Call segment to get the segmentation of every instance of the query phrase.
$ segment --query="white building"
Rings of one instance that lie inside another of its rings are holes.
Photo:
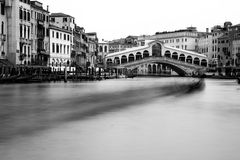
[[[5,3],[7,15],[7,27],[8,25],[7,34],[7,41],[8,45],[7,50],[7,59],[12,63],[16,65],[17,64],[21,64],[30,65],[31,61],[31,32],[30,34],[31,28],[31,16],[30,12],[31,9],[30,4],[30,0],[6,0]]]
[[[98,55],[98,59],[99,63],[103,63],[104,61],[105,56],[109,53],[109,42],[107,41],[102,40],[100,41],[99,41],[98,45],[99,47],[98,52],[99,50]]]
[[[62,69],[70,65],[71,57],[71,43],[70,39],[71,35],[72,32],[68,30],[53,26],[50,25],[49,29],[50,31],[50,66],[56,69]]]
[[[198,49],[198,41],[201,35],[206,34],[202,32],[198,32],[195,27],[188,27],[187,29],[174,31],[170,32],[158,32],[154,35],[148,36],[142,36],[138,37],[138,45],[144,46],[145,45],[144,41],[147,40],[159,40],[163,42],[167,45],[171,47],[187,50],[192,51],[197,51]]]
[[[1,6],[0,11],[0,59],[7,59],[7,39],[5,38],[7,38],[6,34],[7,36],[7,19],[5,6],[5,2],[4,0],[0,0],[0,8]]]

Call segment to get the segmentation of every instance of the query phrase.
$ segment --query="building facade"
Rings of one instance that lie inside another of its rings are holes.
[[[54,69],[61,70],[59,69],[63,70],[65,67],[70,66],[71,56],[71,44],[70,37],[72,33],[68,30],[64,29],[54,26],[50,25],[49,29],[50,33],[50,67],[52,67]]]
[[[145,45],[145,40],[159,40],[163,42],[167,45],[172,47],[186,50],[193,51],[198,51],[198,43],[199,39],[201,36],[207,34],[204,32],[198,32],[196,28],[194,27],[189,27],[186,29],[168,32],[158,32],[154,35],[146,36],[140,36],[138,39],[138,45],[142,45],[141,46]]]
[[[91,32],[93,33],[88,33],[86,34],[88,38],[88,46],[87,61],[87,66],[93,68],[98,67],[94,64],[97,64],[98,47],[98,40],[97,33],[95,32]]]
[[[73,49],[71,59],[72,57],[72,63],[73,61],[75,65],[79,67],[83,70],[86,68],[86,64],[87,60],[86,56],[88,51],[88,40],[87,36],[83,27],[80,27],[76,25],[74,30],[73,43]]]
[[[50,18],[50,25],[49,29],[50,35],[50,65],[54,68],[61,68],[61,69],[67,66],[71,66],[72,65],[71,60],[71,56],[73,49],[73,33],[75,25],[75,21],[74,17],[71,16],[63,13],[53,13],[49,16]]]
[[[7,59],[7,32],[7,18],[6,13],[5,0],[0,0],[0,8],[1,6],[0,11],[0,59]]]
[[[49,18],[49,12],[47,7],[47,10],[43,9],[43,4],[37,1],[31,1],[31,34],[32,40],[31,49],[32,54],[31,57],[31,61],[32,65],[33,65],[47,66],[49,63],[50,49],[49,51],[50,47],[49,40],[50,42],[49,33],[49,23],[50,25]]]
[[[30,34],[31,28],[31,11],[30,0],[6,0],[5,3],[7,15],[7,44],[8,42],[7,51],[7,57],[10,62],[16,65],[21,64],[30,65],[31,63],[31,32]]]

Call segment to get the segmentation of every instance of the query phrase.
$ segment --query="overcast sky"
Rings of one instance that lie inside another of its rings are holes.
[[[208,28],[210,28],[214,25],[221,25],[226,21],[230,21],[234,24],[240,23],[239,0],[185,0],[39,0],[44,6],[49,5],[50,12],[62,12],[75,17],[76,23],[80,26],[85,28],[86,32],[97,32],[99,39],[111,40],[114,39],[127,37],[129,35],[151,35],[156,33],[154,32],[171,31],[181,29],[191,26],[197,27],[199,31],[204,31]]]

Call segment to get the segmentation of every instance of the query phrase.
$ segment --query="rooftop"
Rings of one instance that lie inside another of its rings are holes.
[[[71,17],[74,18],[72,16],[62,13],[53,13],[49,16],[52,17]]]

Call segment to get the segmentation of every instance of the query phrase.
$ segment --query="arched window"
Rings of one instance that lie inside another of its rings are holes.
[[[201,62],[201,66],[207,67],[207,60],[205,59],[204,58]]]
[[[152,73],[152,68],[150,64],[148,66],[148,73]]]
[[[194,57],[194,62],[192,62],[196,65],[200,65],[200,61],[198,57],[196,57],[195,59]]]
[[[27,15],[26,11],[22,12],[24,13],[24,20],[27,20]]]
[[[139,51],[137,54],[136,52],[136,60],[141,60],[142,59],[142,55]]]
[[[127,56],[123,55],[121,58],[121,64],[127,63]]]
[[[103,47],[101,45],[99,49],[101,53],[102,51],[103,53]]]
[[[166,51],[165,53],[165,57],[166,57],[170,58],[171,56],[171,55],[170,51]]]
[[[163,56],[162,55],[162,49],[161,45],[157,43],[158,44],[153,45],[152,48],[152,56],[159,57]]]
[[[184,54],[180,54],[179,59],[181,61],[185,62],[185,58],[186,59]]]
[[[23,12],[21,8],[19,10],[19,18],[22,19],[23,19]]]
[[[134,60],[134,55],[132,54],[130,54],[128,58],[129,63],[130,62],[133,62]]]
[[[143,53],[143,58],[145,58],[149,57],[149,53],[146,49]]]
[[[187,56],[186,62],[192,64],[193,59],[192,58],[191,56]]]
[[[107,52],[107,46],[104,47],[104,52]]]
[[[172,59],[178,60],[178,53],[176,52],[175,51],[172,55]]]

